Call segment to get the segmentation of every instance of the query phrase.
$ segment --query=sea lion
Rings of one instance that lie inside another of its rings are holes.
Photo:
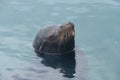
[[[74,25],[72,22],[68,22],[60,25],[50,25],[43,28],[38,32],[34,40],[33,45],[34,50],[39,56],[41,53],[55,55],[59,55],[71,52],[73,49],[74,51],[75,44],[74,46],[75,40],[74,41],[75,36],[75,32]]]
[[[86,76],[84,75],[86,71],[86,60],[84,55],[81,50],[76,47],[75,49],[75,42],[74,37],[75,39],[75,33],[74,24],[72,22],[68,22],[60,25],[55,25],[47,26],[41,29],[37,34],[34,40],[33,45],[35,51],[39,57],[42,57],[41,63],[48,67],[52,67],[52,68],[60,70],[58,71],[63,74],[63,77],[72,78],[76,77],[74,76],[81,77],[80,79],[84,79],[84,76],[86,79]]]

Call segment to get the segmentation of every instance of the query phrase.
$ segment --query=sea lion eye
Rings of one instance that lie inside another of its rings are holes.
[[[70,32],[68,30],[66,33],[67,38],[70,34]]]
[[[69,35],[69,32],[67,32],[67,35]]]

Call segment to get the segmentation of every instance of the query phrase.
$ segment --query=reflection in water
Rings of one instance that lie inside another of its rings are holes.
[[[61,73],[63,73],[63,76],[69,78],[73,78],[75,73],[75,67],[76,63],[75,58],[75,51],[73,51],[67,54],[59,55],[53,55],[43,54],[39,56],[44,58],[43,59],[43,60],[40,62],[46,66],[51,67],[55,69],[58,69],[59,68]]]

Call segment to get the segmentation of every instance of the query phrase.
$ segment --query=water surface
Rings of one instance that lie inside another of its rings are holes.
[[[0,60],[0,80],[50,80],[48,79],[55,80],[119,80],[120,71],[119,69],[120,65],[119,60],[120,62],[119,56],[120,58],[120,36],[119,38],[120,30],[120,9],[120,1],[118,0],[72,0],[74,1],[66,0],[62,1],[58,0],[0,0]],[[70,21],[74,22],[76,31],[76,37],[75,39],[78,51],[76,52],[75,59],[76,64],[75,67],[75,77],[71,78],[63,77],[63,73],[61,73],[59,68],[55,69],[51,67],[46,66],[40,62],[44,59],[37,56],[34,52],[32,47],[32,43],[35,36],[37,32],[38,31],[47,24],[60,24],[68,21]]]

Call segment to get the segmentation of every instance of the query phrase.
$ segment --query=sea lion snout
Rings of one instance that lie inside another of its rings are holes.
[[[64,36],[65,37],[69,38],[73,38],[75,36],[75,32],[74,25],[72,22],[68,22],[63,24],[62,23],[61,29]]]

